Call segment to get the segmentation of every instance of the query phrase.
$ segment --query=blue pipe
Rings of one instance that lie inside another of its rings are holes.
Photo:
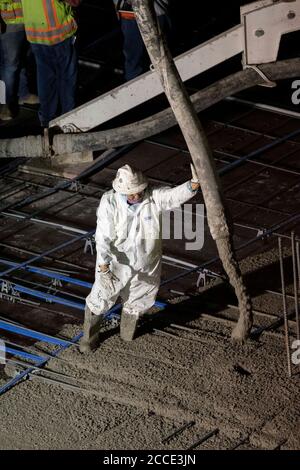
[[[58,338],[55,338],[39,332],[34,331],[30,329],[23,327],[17,326],[8,322],[2,321],[0,321],[0,329],[7,331],[27,337],[28,337],[49,343],[61,346],[74,344],[70,341]]]
[[[31,373],[36,370],[35,367],[31,367],[21,372],[15,377],[1,387],[0,388],[0,396],[8,391],[22,380]],[[77,335],[73,337],[71,341],[65,342],[66,344],[60,347],[57,351],[52,354],[52,357],[57,357],[61,353],[72,345],[77,343],[83,335],[83,331]],[[46,365],[50,361],[51,357],[42,359],[38,356],[31,355],[33,360],[37,362],[36,366],[40,368]],[[120,304],[113,306],[113,308],[106,314],[106,318],[118,317],[117,311],[120,309]],[[7,352],[14,351],[14,354],[25,358],[24,353],[17,350],[10,348],[5,349]],[[155,305],[163,307],[168,305],[166,303],[160,302],[156,302]]]
[[[85,304],[76,302],[69,300],[50,294],[40,291],[28,288],[18,284],[12,283],[11,284],[16,291],[24,293],[31,296],[39,298],[44,300],[49,301],[67,306],[81,310],[84,310],[85,306]],[[4,280],[0,280],[0,282],[3,281]]]
[[[168,303],[157,301],[156,301],[154,305],[159,308],[164,309],[168,306]]]
[[[24,352],[13,348],[7,347],[5,347],[5,352],[13,355],[16,356],[20,357],[24,359],[30,360],[34,362],[38,362],[41,361],[42,358],[39,356]]]
[[[36,370],[35,367],[32,366],[21,372],[15,377],[9,381],[0,388],[0,396],[7,392],[21,381],[26,378],[29,374]],[[77,335],[69,342],[65,341],[66,345],[60,346],[58,350],[52,354],[52,357],[56,357],[62,352],[72,345],[77,343],[83,335],[82,332]],[[36,367],[42,367],[46,365],[49,361],[51,357],[41,359],[39,356],[30,355],[32,360],[36,362]],[[120,308],[120,304],[116,305],[105,315],[108,320],[114,317],[119,317],[118,313],[117,313]],[[10,348],[6,348],[7,352],[26,358],[27,353]],[[156,302],[155,305],[163,307],[167,305],[167,304],[160,302]],[[27,358],[30,359],[29,355]]]
[[[29,367],[29,368],[19,373],[16,377],[12,379],[7,383],[0,387],[0,395],[4,394],[6,392],[16,385],[22,380],[29,374],[36,370],[35,367]],[[70,347],[70,344],[66,344],[68,345],[62,346],[54,353],[52,357],[57,357],[58,355],[69,347]],[[51,358],[44,358],[46,359],[42,359],[35,365],[38,367],[42,367],[47,364],[50,359]],[[83,335],[82,331],[81,333],[72,338],[71,344],[76,344],[80,339]]]
[[[62,339],[53,337],[48,335],[25,327],[14,324],[6,321],[0,320],[0,329],[24,336],[34,339],[61,346],[67,344],[72,344],[72,342],[67,340]],[[112,308],[104,315],[107,320],[111,320],[114,318],[120,318],[120,312],[122,305],[118,304]],[[156,306],[162,309],[166,308],[168,304],[161,302],[155,302],[155,306]]]
[[[113,307],[104,315],[107,320],[112,320],[114,318],[120,318],[120,314],[119,312],[121,309],[121,304],[117,304]]]
[[[31,296],[39,298],[44,300],[49,301],[77,309],[83,311],[85,308],[85,304],[72,301],[68,300],[67,299],[50,294],[40,291],[28,288],[18,284],[12,283],[11,284],[16,291],[24,293]],[[110,320],[118,315],[114,314],[121,308],[121,304],[118,304],[106,313],[106,318]],[[163,309],[169,304],[162,302],[156,301],[154,305],[159,308]],[[0,278],[0,282],[4,282]]]
[[[58,273],[52,272],[45,269],[34,267],[28,266],[24,268],[21,268],[34,273],[40,274],[43,276],[68,282],[68,283],[91,289],[94,284],[77,279],[62,275]],[[10,266],[17,266],[17,263],[2,259],[0,259],[0,263],[6,264]],[[165,308],[168,304],[158,301],[154,304],[159,308]],[[64,305],[74,306],[74,305],[70,305],[69,301],[56,297],[54,298],[62,300]],[[34,292],[34,290],[23,287],[19,292],[25,292],[25,288],[28,291]],[[80,308],[80,309],[84,308],[83,304],[76,304],[81,306],[74,308]],[[43,296],[40,298],[45,298],[44,295],[48,295],[43,293],[42,292]],[[40,291],[36,291],[36,297],[39,292],[40,295]],[[63,302],[68,302],[68,304],[64,303]],[[29,295],[34,295],[33,293]],[[53,297],[55,296],[50,296]],[[56,302],[59,303],[61,302]]]

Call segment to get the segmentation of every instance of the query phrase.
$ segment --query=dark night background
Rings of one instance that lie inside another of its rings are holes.
[[[79,27],[77,44],[80,63],[79,98],[81,103],[118,85],[122,82],[122,38],[120,34],[112,0],[84,0],[77,12]],[[171,8],[170,12],[173,28],[172,33],[172,51],[175,56],[219,34],[240,23],[240,7],[251,2],[234,0],[227,2],[203,2],[199,0],[170,0]],[[275,90],[267,90],[261,87],[255,87],[255,98],[275,105],[285,106],[298,111],[298,106],[293,106],[290,99],[291,81],[287,80],[279,84]],[[238,56],[218,66],[189,83],[192,88],[201,88],[225,76],[241,69],[241,56]],[[298,31],[282,37],[278,59],[297,57],[299,53],[300,35]],[[246,94],[250,96],[253,91],[249,90]]]
[[[122,37],[114,7],[113,0],[83,0],[81,5],[76,11],[78,25],[77,40],[77,47],[79,63],[79,73],[77,97],[78,106],[124,83],[123,68]],[[251,2],[234,0],[227,2],[205,2],[198,0],[170,0],[170,14],[172,25],[171,49],[174,57],[210,39],[240,23],[240,7]],[[240,94],[239,97],[291,109],[298,112],[300,105],[293,105],[291,101],[292,90],[291,85],[293,80],[283,80],[273,90],[256,86]],[[241,62],[242,58],[240,54],[185,83],[190,93],[203,88],[220,79],[242,69]],[[100,128],[112,128],[131,121],[136,121],[154,113],[168,106],[166,99],[163,95],[105,124]],[[20,121],[21,126],[0,126],[0,137],[18,136],[39,133],[40,129],[37,117],[25,110]],[[278,59],[298,57],[299,53],[300,35],[298,31],[282,37]],[[32,91],[36,91],[36,77],[34,61],[29,57],[30,82]]]

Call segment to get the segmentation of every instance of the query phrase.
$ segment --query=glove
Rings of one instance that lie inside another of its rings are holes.
[[[109,297],[114,294],[117,290],[118,283],[120,282],[118,278],[108,269],[107,271],[103,272],[101,272],[101,282],[103,294],[108,297]]]
[[[199,180],[194,166],[191,162],[190,166],[192,175],[191,183],[198,184],[199,184]]]

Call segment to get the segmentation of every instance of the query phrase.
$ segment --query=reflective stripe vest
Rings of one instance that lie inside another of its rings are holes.
[[[21,0],[0,0],[0,11],[2,19],[6,24],[22,24],[23,22],[23,18],[22,5]]]
[[[74,35],[77,29],[77,25],[73,15],[73,8],[62,0],[22,0],[25,27],[26,35],[29,42],[38,44],[49,45],[55,45]]]

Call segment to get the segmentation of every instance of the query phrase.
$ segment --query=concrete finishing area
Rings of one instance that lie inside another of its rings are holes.
[[[287,376],[283,326],[282,305],[277,237],[269,235],[239,249],[238,255],[246,283],[253,300],[255,336],[243,346],[232,345],[229,337],[238,315],[235,296],[227,283],[208,275],[205,287],[196,287],[199,274],[195,272],[164,285],[159,292],[159,300],[171,300],[167,311],[149,315],[140,325],[136,339],[128,344],[121,341],[118,328],[112,325],[103,333],[101,346],[94,354],[81,355],[75,346],[47,364],[39,379],[32,376],[0,397],[0,449],[187,449],[215,430],[219,430],[195,449],[300,449],[299,404],[299,370],[294,365],[292,380]],[[153,183],[179,184],[190,177],[189,158],[182,137],[176,128],[141,143],[121,158],[79,184],[53,192],[53,188],[65,180],[15,170],[1,176],[0,204],[1,218],[0,236],[1,258],[10,262],[23,262],[94,228],[96,209],[103,191],[109,187],[118,167],[126,163],[136,164],[144,170]],[[277,227],[274,233],[286,237],[294,230],[299,240],[299,221],[288,222],[299,210],[299,139],[283,142],[222,176],[224,192],[235,227],[235,247],[247,244],[261,230]],[[213,148],[218,169],[295,130],[299,125],[297,120],[238,105],[223,104],[205,114],[205,128]],[[0,301],[0,317],[50,335],[72,337],[82,329],[83,311],[25,295],[8,300],[4,295]],[[188,263],[199,265],[215,260],[207,267],[218,276],[224,275],[217,260],[215,246],[205,224],[205,245],[201,251],[185,251],[181,240],[166,240],[164,246],[163,281],[186,272]],[[88,282],[93,282],[95,256],[89,252],[84,253],[84,239],[33,264],[45,269],[70,273],[72,277]],[[82,304],[88,289],[66,282],[60,283],[25,270],[17,270],[6,276],[8,280]],[[283,238],[288,313],[294,309],[291,249],[289,239]],[[30,349],[34,355],[52,349],[43,343],[1,331],[0,338]],[[73,392],[46,379],[55,376],[46,370],[67,374],[63,380],[77,389]],[[295,320],[289,317],[290,337],[296,338]],[[1,385],[9,380],[1,369]],[[194,202],[203,202],[200,193]],[[5,262],[1,266],[2,271],[9,269]],[[177,258],[187,265],[170,261]]]
[[[0,403],[0,449],[141,449],[184,450],[203,435],[218,427],[220,432],[201,444],[200,449],[254,449],[300,449],[300,436],[299,367],[294,366],[292,379],[287,378],[284,342],[281,329],[264,333],[256,340],[251,340],[244,346],[233,345],[230,341],[231,322],[225,319],[220,323],[220,316],[226,317],[226,311],[218,313],[215,319],[207,319],[203,313],[216,298],[220,282],[206,289],[198,298],[192,300],[199,310],[192,315],[188,297],[178,298],[165,321],[158,318],[141,326],[140,335],[131,343],[122,343],[117,329],[113,328],[103,333],[103,342],[96,352],[83,356],[75,346],[66,351],[59,358],[50,361],[49,368],[72,377],[85,391],[68,392],[60,386],[44,384],[34,380],[24,382],[2,396]],[[276,261],[276,249],[270,252],[242,261],[242,268],[246,275],[256,274]],[[281,297],[269,299],[265,294],[254,299],[254,308],[266,311],[280,311]],[[77,326],[65,325],[61,334],[70,338],[80,331]],[[191,421],[196,422],[166,442],[164,438]],[[43,343],[35,345],[48,352],[54,350]],[[285,259],[289,259],[289,251],[285,250]],[[186,327],[180,330],[180,323]],[[258,320],[254,317],[255,326]]]

